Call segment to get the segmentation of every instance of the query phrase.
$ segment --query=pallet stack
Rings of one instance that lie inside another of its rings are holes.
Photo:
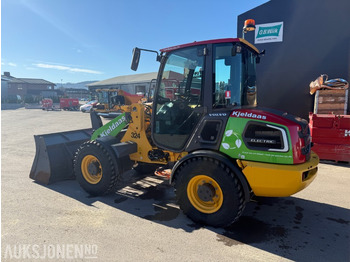
[[[316,93],[314,107],[314,112],[309,114],[309,123],[312,139],[314,145],[312,149],[315,152],[319,155],[320,159],[327,160],[350,162],[350,115],[347,115],[348,103],[348,89],[335,89],[333,90],[317,90]]]
[[[318,90],[316,91],[314,107],[314,113],[317,114],[326,114],[345,115],[347,114],[348,102],[348,89],[336,89],[334,90]]]

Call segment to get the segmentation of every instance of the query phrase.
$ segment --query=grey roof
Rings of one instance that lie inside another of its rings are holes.
[[[11,81],[11,80],[5,77],[1,76],[1,81]]]
[[[1,80],[4,80],[15,83],[24,83],[23,81],[16,78],[12,76],[1,75]]]
[[[18,83],[23,84],[27,82],[23,81],[20,79],[12,77],[13,78],[9,79],[9,82],[14,83]]]
[[[134,83],[138,83],[149,82],[153,79],[157,79],[157,72],[153,72],[151,73],[146,73],[140,74],[128,75],[120,76],[92,83],[87,85],[89,87],[94,87],[112,85],[125,84]]]
[[[37,84],[54,85],[54,86],[57,85],[53,83],[45,80],[44,79],[26,78],[15,78],[17,77],[1,75],[1,79],[3,80],[5,79],[12,83],[17,83],[24,84],[22,83],[33,84]]]
[[[55,85],[55,84],[46,80],[42,79],[26,78],[16,78],[26,83],[33,84],[42,84],[51,85]]]

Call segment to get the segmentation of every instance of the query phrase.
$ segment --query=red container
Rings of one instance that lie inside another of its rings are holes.
[[[312,139],[313,145],[312,150],[319,155],[320,159],[329,160],[350,162],[350,115],[317,114],[309,113],[309,123]]]
[[[78,110],[79,108],[79,100],[74,98],[61,98],[60,101],[60,108],[66,110]]]

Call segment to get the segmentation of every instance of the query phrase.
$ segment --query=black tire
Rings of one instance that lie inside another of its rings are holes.
[[[81,187],[88,193],[94,196],[104,195],[109,193],[119,181],[119,173],[116,158],[111,148],[108,144],[102,143],[98,141],[88,141],[81,145],[75,154],[74,163],[74,171],[77,179]]]
[[[233,171],[218,160],[207,157],[193,157],[182,164],[177,170],[175,178],[175,187],[178,204],[185,214],[194,221],[199,223],[216,227],[222,227],[227,226],[235,222],[241,215],[245,207],[245,202],[243,188]]]

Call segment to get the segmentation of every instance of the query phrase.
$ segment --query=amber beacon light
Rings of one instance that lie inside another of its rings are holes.
[[[253,19],[249,19],[245,20],[243,29],[243,33],[242,35],[244,40],[244,34],[248,32],[249,31],[254,31],[256,27],[255,26],[255,20]]]

